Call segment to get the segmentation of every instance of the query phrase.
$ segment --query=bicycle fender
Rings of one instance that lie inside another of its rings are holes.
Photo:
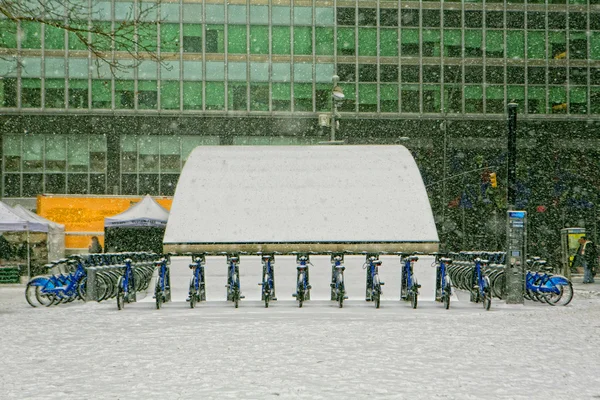
[[[555,285],[568,285],[569,281],[566,277],[558,275],[554,275],[556,276],[552,276],[549,280]]]
[[[51,284],[51,282],[47,277],[39,276],[31,279],[28,283],[31,286],[47,286],[49,282]],[[54,285],[50,285],[53,286],[55,286]]]

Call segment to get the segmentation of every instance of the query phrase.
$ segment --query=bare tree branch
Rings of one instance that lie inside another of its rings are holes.
[[[94,57],[98,70],[102,64],[106,64],[114,76],[118,72],[137,67],[143,60],[152,60],[162,64],[165,68],[169,68],[158,53],[156,39],[161,20],[158,15],[161,0],[132,3],[131,9],[124,15],[118,15],[112,23],[111,15],[105,15],[98,2],[92,2],[91,8],[86,0],[0,0],[0,14],[5,16],[3,28],[0,33],[0,57],[12,59],[18,53],[9,40],[11,34],[15,37],[24,35],[22,24],[27,23],[41,24],[71,33],[70,40],[78,40]],[[113,50],[128,53],[128,60],[113,57]]]

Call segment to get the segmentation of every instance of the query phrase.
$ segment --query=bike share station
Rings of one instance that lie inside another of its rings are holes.
[[[331,278],[326,300],[340,300],[340,305],[348,297],[344,290],[344,260],[349,257],[365,257],[402,252],[408,254],[415,252],[430,254],[437,251],[439,241],[431,207],[419,170],[410,152],[403,146],[376,145],[322,146],[199,146],[191,153],[181,174],[175,193],[165,234],[163,251],[182,254],[222,255],[227,261],[227,300],[244,298],[233,291],[241,291],[240,272],[244,270],[240,256],[258,255],[262,263],[261,301],[282,299],[282,293],[275,297],[275,274],[275,257],[296,257],[296,275],[297,290],[303,277],[306,293],[302,300],[309,300],[315,285],[309,283],[310,270],[326,266],[311,264],[311,256],[330,256]],[[300,301],[297,292],[284,295],[286,299]],[[365,285],[370,285],[372,280],[367,272]],[[400,269],[400,264],[387,267]],[[423,268],[423,274],[431,272]],[[371,296],[367,289],[366,298]]]
[[[524,304],[525,278],[525,270],[527,253],[526,248],[527,239],[526,222],[527,213],[524,211],[509,211],[507,213],[507,252],[505,272],[505,277],[504,296],[507,304]]]

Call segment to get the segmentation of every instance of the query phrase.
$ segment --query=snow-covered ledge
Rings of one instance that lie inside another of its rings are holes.
[[[288,253],[292,252],[363,251],[375,252],[416,251],[431,252],[437,250],[439,241],[429,200],[418,168],[410,152],[403,146],[362,145],[348,146],[199,146],[191,153],[182,172],[176,190],[164,238],[164,252],[274,252]]]

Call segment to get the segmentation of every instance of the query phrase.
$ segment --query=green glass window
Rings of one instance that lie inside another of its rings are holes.
[[[423,85],[423,113],[436,113],[440,112],[441,108],[441,87],[437,85]]]
[[[94,43],[94,47],[99,49],[103,51],[111,51],[112,42],[111,38],[104,35],[96,34],[92,34],[92,42]],[[73,32],[69,32],[69,50],[85,50],[86,47]],[[103,33],[110,34],[111,30],[111,22],[94,22],[92,27],[92,31],[96,30]],[[82,25],[83,26],[79,26],[84,29],[88,27]],[[133,33],[130,34],[131,38],[133,38]]]
[[[571,87],[569,91],[570,109],[570,114],[587,114],[587,94],[586,87]]]
[[[333,28],[315,27],[315,51],[316,55],[334,55],[334,41]]]
[[[444,51],[444,56],[449,57],[462,57],[462,53],[461,36],[461,31],[457,29],[443,29]]]
[[[482,32],[479,30],[465,30],[464,36],[465,46],[465,57],[480,57],[483,55],[482,48]]]
[[[317,112],[322,111],[331,111],[331,99],[330,101],[331,93],[332,88],[331,83],[317,83],[315,86],[315,108]],[[330,79],[333,73],[332,71],[329,75]]]
[[[223,82],[206,82],[206,98],[205,102],[206,106],[206,110],[223,110],[225,107],[225,91]],[[185,105],[185,82],[184,84],[184,107]]]
[[[441,45],[440,33],[440,29],[428,29],[422,31],[422,57],[439,57],[441,54],[440,43]]]
[[[0,47],[11,48],[17,48],[17,24],[13,22],[6,19],[0,19]]]
[[[300,27],[296,26],[294,29],[294,54],[299,55],[312,55],[312,27]]]
[[[21,48],[40,49],[41,47],[41,24],[35,22],[31,22],[21,21],[21,28],[23,35],[21,41]]]
[[[134,108],[134,82],[129,80],[115,80],[115,107],[118,109],[130,109]]]
[[[525,108],[524,106],[525,98],[525,91],[523,86],[507,86],[507,102],[515,102],[517,105],[517,109],[518,113],[523,113]]]
[[[44,43],[46,49],[65,49],[65,31],[50,25],[45,25],[45,31],[44,35],[45,37],[45,45]]]
[[[161,81],[161,109],[179,109],[180,103],[180,92],[179,81]]]
[[[139,80],[138,83],[138,109],[156,109],[157,107],[158,100],[157,81],[153,80],[149,80],[143,81]]]
[[[3,137],[4,170],[8,172],[19,172],[21,169],[21,159],[22,155],[21,148],[21,137],[16,135],[8,135]]]
[[[21,103],[22,107],[27,108],[41,108],[41,79],[37,79],[22,79],[21,82],[22,87],[21,98]]]
[[[67,151],[66,142],[66,135],[56,135],[50,140],[46,140],[45,159],[46,157],[45,164],[46,172],[65,172],[66,170]]]
[[[161,24],[160,31],[161,29],[161,52],[179,52],[179,45],[180,35],[179,24],[163,23],[165,24]]]
[[[507,45],[507,57],[513,59],[520,59],[524,58],[524,49],[525,45],[524,35],[523,31],[509,30],[507,33],[507,39],[506,37]]]
[[[23,154],[23,171],[28,172],[41,172],[43,169],[43,161],[44,139],[44,135],[28,135],[23,137],[23,148],[27,150]]]
[[[111,109],[111,80],[92,80],[92,108],[98,108]]]
[[[139,172],[159,172],[159,167],[160,141],[160,136],[154,135],[148,135],[146,136],[138,136],[139,162]]]
[[[486,89],[486,113],[500,114],[504,113],[505,109],[504,102],[504,86],[488,86]]]
[[[228,7],[228,22],[231,24],[246,24],[246,5],[234,5],[230,4]]]
[[[402,112],[416,113],[420,112],[419,104],[420,100],[419,85],[401,85],[401,108]]]
[[[548,32],[548,46],[551,57],[555,59],[562,59],[566,58],[566,33],[563,31],[556,32],[552,31],[553,32]]]
[[[272,54],[283,54],[287,55],[291,53],[290,31],[290,27],[284,26],[272,26]]]
[[[69,92],[68,97],[69,107],[79,109],[88,108],[88,80],[84,79],[69,79]]]
[[[337,28],[337,50],[339,56],[351,55],[355,55],[355,28]]]
[[[527,39],[527,52],[528,58],[533,59],[546,59],[545,40],[545,32],[535,31],[529,31]]]
[[[377,56],[377,30],[374,28],[359,28],[358,31],[359,53],[360,56]]]
[[[590,113],[595,114],[600,114],[600,87],[590,87],[590,107],[591,105]]]
[[[45,79],[45,108],[65,108],[65,79]]]
[[[390,112],[394,113],[398,112],[398,85],[388,84],[380,84],[380,112]]]
[[[157,26],[154,24],[140,24],[138,28],[139,41],[138,42],[139,49],[145,51],[151,51],[153,52],[157,50],[157,43],[158,35]]]
[[[529,86],[527,92],[527,109],[529,114],[545,114],[546,110],[546,91],[545,87],[535,87]]]
[[[68,171],[73,172],[88,172],[89,166],[89,150],[87,137],[69,136],[68,140],[67,153]]]
[[[272,103],[273,111],[291,111],[291,85],[288,83],[272,83],[271,96],[272,94]]]
[[[206,37],[206,46],[205,51],[208,53],[224,53],[224,25],[207,25],[205,33]]]
[[[269,111],[269,83],[251,83],[250,88],[250,111]]]
[[[175,136],[160,136],[160,172],[179,172],[181,167],[181,155],[180,142],[179,137]]]
[[[340,108],[339,106],[339,111],[346,112],[355,112],[356,103],[356,99],[355,88],[354,84],[344,84],[343,86],[345,98],[344,102]]]
[[[183,51],[187,53],[201,53],[203,48],[202,41],[203,30],[202,25],[198,24],[183,24]]]
[[[377,112],[377,105],[378,101],[377,94],[377,84],[359,84],[359,112]]]
[[[504,58],[504,39],[502,31],[492,31],[488,30],[486,33],[486,56],[492,58]]]
[[[483,113],[483,90],[481,86],[472,86],[468,85],[464,87],[465,109],[465,113]]]
[[[269,31],[268,26],[250,26],[250,52],[253,54],[269,54]]]
[[[419,33],[418,29],[402,29],[401,34],[401,56],[419,56]]]
[[[599,60],[600,58],[600,32],[591,32],[590,39],[590,58],[595,60]]]
[[[228,29],[228,52],[231,54],[246,54],[246,39],[247,37],[246,26],[238,25],[229,25],[227,29]]]
[[[398,29],[390,29],[380,28],[380,56],[385,57],[393,57],[398,56]]]
[[[247,111],[247,83],[229,81],[228,86],[228,110]]]
[[[584,32],[575,32],[571,31],[569,37],[569,57],[572,59],[587,59],[587,47],[588,43],[587,34]]]
[[[462,90],[462,86],[458,85],[450,85],[446,84],[444,87],[444,102],[445,112],[450,113],[462,113],[462,96],[463,98]]]
[[[202,99],[202,82],[193,82],[183,81],[183,106],[184,110],[201,110],[203,102]],[[207,99],[210,91],[210,96],[212,96],[215,103],[214,106],[220,105],[220,108],[211,108],[214,109],[224,109],[224,93],[223,88],[224,86],[222,82],[207,82]],[[179,95],[177,92],[177,107],[178,109]],[[219,92],[218,88],[219,84],[221,91]],[[209,85],[212,89],[208,89]],[[174,88],[170,89],[174,91]]]
[[[295,83],[294,86],[294,107],[295,111],[306,112],[312,112],[312,107],[313,89],[311,83]]]
[[[551,109],[551,113],[556,114],[563,114],[567,112],[567,106],[566,89],[563,87],[554,87],[550,86],[549,95],[549,104]]]

